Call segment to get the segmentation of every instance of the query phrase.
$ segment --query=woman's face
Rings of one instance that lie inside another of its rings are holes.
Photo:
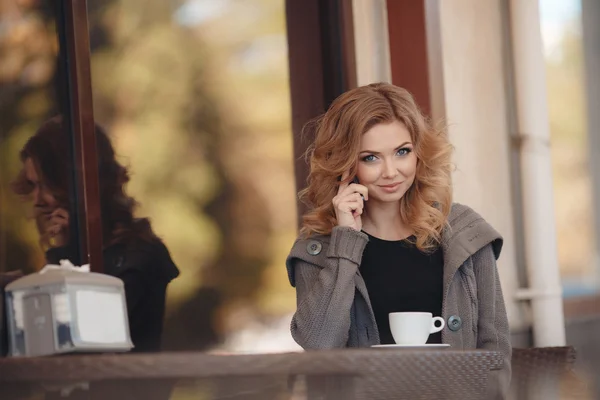
[[[357,176],[360,184],[367,187],[369,195],[369,201],[388,202],[396,202],[400,200],[412,185],[415,179],[417,163],[417,158],[414,151],[410,133],[400,121],[375,125],[362,136],[359,155]]]
[[[41,181],[34,164],[31,158],[27,158],[24,162],[24,169],[26,178],[32,189],[31,194],[34,204],[34,210],[36,217],[42,215],[50,215],[58,206],[58,202],[48,187]]]

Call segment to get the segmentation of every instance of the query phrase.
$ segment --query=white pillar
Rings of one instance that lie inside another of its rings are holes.
[[[386,0],[353,0],[353,13],[354,31],[355,49],[357,72],[357,84],[360,86],[376,82],[391,82],[391,68],[389,44],[388,22],[387,15],[387,4]]]
[[[510,12],[515,92],[518,130],[522,139],[521,154],[522,203],[524,220],[525,254],[530,288],[519,293],[522,299],[531,299],[533,323],[534,343],[536,347],[565,345],[565,333],[562,297],[557,250],[550,148],[550,134],[547,101],[545,65],[540,28],[538,0],[510,0]]]
[[[454,195],[455,201],[468,205],[484,217],[504,237],[504,245],[497,265],[504,295],[511,331],[517,333],[528,330],[530,323],[524,305],[514,297],[519,286],[517,264],[518,238],[514,221],[515,209],[511,164],[510,127],[507,119],[509,104],[506,79],[505,30],[506,19],[501,6],[505,0],[427,0],[426,9],[429,73],[432,110],[434,119],[444,118],[448,126],[450,139],[455,148],[454,160],[456,167],[453,177]]]

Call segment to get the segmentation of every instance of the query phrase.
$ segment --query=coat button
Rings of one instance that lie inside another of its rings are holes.
[[[448,322],[448,328],[452,331],[458,331],[462,326],[462,321],[460,317],[454,315],[449,317]]]
[[[321,252],[322,248],[322,244],[318,241],[314,240],[311,240],[307,245],[307,252],[313,256],[317,255]]]

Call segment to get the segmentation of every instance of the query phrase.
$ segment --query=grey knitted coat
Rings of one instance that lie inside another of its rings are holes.
[[[286,262],[289,280],[297,293],[297,308],[291,324],[291,333],[296,342],[306,349],[322,349],[352,347],[367,347],[379,343],[378,331],[365,283],[360,273],[362,255],[368,240],[368,235],[347,227],[335,227],[329,236],[313,236],[296,240]],[[447,321],[442,333],[442,342],[451,345],[453,349],[487,349],[501,352],[504,356],[504,368],[491,376],[488,384],[490,392],[495,397],[503,398],[507,394],[511,372],[511,349],[506,311],[496,265],[503,243],[502,237],[479,215],[467,206],[454,203],[449,218],[449,226],[443,231],[442,244],[444,263],[442,317]]]

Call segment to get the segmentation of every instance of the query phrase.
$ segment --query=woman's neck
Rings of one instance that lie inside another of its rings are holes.
[[[400,208],[398,203],[383,203],[374,202],[366,204],[365,212],[362,217],[363,230],[372,236],[385,240],[402,240],[414,234],[402,220],[400,213]]]

